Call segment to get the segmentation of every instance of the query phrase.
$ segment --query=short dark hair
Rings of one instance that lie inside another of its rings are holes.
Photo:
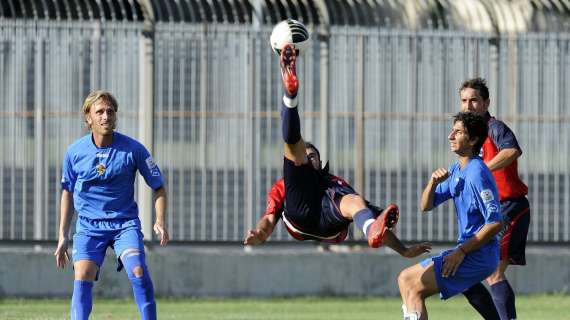
[[[488,100],[489,98],[489,90],[486,83],[486,80],[482,78],[478,77],[477,78],[469,79],[465,81],[464,81],[459,90],[460,93],[463,89],[470,88],[476,90],[479,94],[484,100]]]
[[[310,149],[308,148],[315,150],[315,151],[317,154],[320,160],[320,153],[316,146],[312,143],[307,141],[305,141],[305,145],[306,149]]]
[[[477,142],[473,147],[473,154],[475,155],[479,154],[479,152],[488,135],[488,125],[486,119],[481,115],[475,113],[467,112],[458,112],[454,117],[454,123],[461,121],[466,129],[470,139],[478,138]]]

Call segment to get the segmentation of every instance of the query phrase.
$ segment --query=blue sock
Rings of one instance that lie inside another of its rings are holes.
[[[74,280],[74,287],[71,308],[71,320],[87,320],[92,310],[92,295],[93,281]]]
[[[375,220],[375,215],[373,211],[369,208],[364,208],[359,211],[353,215],[353,220],[355,224],[358,228],[364,232],[365,236],[368,236],[368,230],[370,226]]]
[[[491,290],[494,302],[501,319],[516,319],[515,299],[515,295],[513,290],[508,281],[506,280],[494,284],[491,286]]]
[[[296,103],[294,107],[288,106],[284,102],[281,109],[282,129],[282,134],[284,141],[288,144],[294,144],[298,142],[301,138],[300,125],[300,120]]]
[[[483,284],[479,282],[470,288],[463,292],[468,301],[479,314],[486,320],[499,320],[500,318],[490,293]]]
[[[154,296],[154,290],[152,281],[144,260],[144,254],[134,250],[129,253],[121,257],[121,259],[132,285],[134,298],[139,310],[142,320],[156,320],[157,318],[156,304]],[[136,277],[133,271],[136,267],[142,267],[143,273],[141,277]]]
[[[139,309],[141,315],[141,319],[148,320],[156,320],[157,318],[156,303],[154,297],[154,290],[150,275],[148,275],[148,271],[145,267],[145,271],[142,277],[138,278],[135,277],[130,279],[133,290],[134,297]]]

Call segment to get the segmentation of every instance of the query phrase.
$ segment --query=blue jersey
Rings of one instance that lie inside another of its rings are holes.
[[[134,181],[138,170],[150,187],[155,190],[163,186],[164,182],[160,170],[145,147],[137,141],[125,135],[114,131],[112,145],[100,148],[94,144],[91,134],[84,136],[68,147],[63,163],[61,188],[73,193],[74,206],[79,216],[91,219],[130,219],[138,217],[138,208],[134,198]]]
[[[438,185],[436,188],[434,200],[434,207],[453,197],[458,223],[458,243],[462,243],[472,237],[486,224],[494,223],[502,221],[501,215],[499,198],[497,188],[493,177],[489,169],[480,157],[473,157],[469,161],[462,170],[458,161],[448,169],[450,175],[448,179]],[[497,240],[495,236],[491,242],[496,242]]]

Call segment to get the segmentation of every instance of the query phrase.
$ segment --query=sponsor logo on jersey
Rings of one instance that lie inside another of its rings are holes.
[[[96,156],[98,158],[107,158],[109,157],[109,153],[97,153]]]
[[[493,192],[489,189],[482,190],[480,194],[483,201],[484,203],[494,200]]]

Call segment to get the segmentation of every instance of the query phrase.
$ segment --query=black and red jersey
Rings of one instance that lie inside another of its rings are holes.
[[[515,148],[522,152],[520,147],[514,134],[508,126],[503,122],[492,117],[487,112],[488,123],[489,129],[487,138],[482,147],[482,158],[486,164],[490,161],[503,149]],[[512,163],[505,167],[491,172],[495,178],[501,201],[518,198],[524,196],[528,193],[528,187],[520,178],[518,174],[518,166],[516,159]]]
[[[280,178],[274,183],[267,195],[267,203],[264,215],[273,214],[280,218],[282,211],[283,213],[285,198],[285,186],[284,179]],[[336,195],[341,195],[356,193],[352,187],[344,180],[340,177],[328,174],[327,176],[329,184],[329,186],[326,191],[327,195],[333,199],[334,199]]]

